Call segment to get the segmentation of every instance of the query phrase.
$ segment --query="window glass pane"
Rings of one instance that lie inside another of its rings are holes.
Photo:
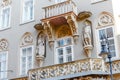
[[[63,57],[59,57],[59,63],[63,63]]]
[[[59,49],[58,50],[58,55],[63,55],[63,49],[61,48]]]
[[[67,62],[68,62],[72,61],[72,57],[73,56],[69,55],[67,57]]]
[[[113,36],[113,29],[112,28],[108,28],[106,29],[107,37],[108,38],[114,37]]]
[[[100,40],[104,39],[106,37],[105,33],[105,29],[101,29],[103,30],[99,30],[99,36]]]
[[[67,47],[66,46],[66,50],[67,54],[72,53],[71,48],[71,46]]]
[[[26,48],[25,48],[23,49],[22,50],[22,56],[26,56]]]
[[[27,48],[27,52],[28,56],[32,55],[32,47],[28,47],[30,48]]]
[[[71,44],[71,38],[69,38],[65,39],[66,46],[67,45]]]

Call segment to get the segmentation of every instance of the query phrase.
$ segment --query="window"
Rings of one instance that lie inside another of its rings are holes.
[[[111,27],[108,28],[104,28],[99,30],[99,37],[100,45],[102,45],[102,41],[104,43],[105,42],[105,38],[107,38],[108,42],[108,46],[107,44],[106,47],[109,47],[110,52],[114,58],[116,56],[115,49],[114,36],[113,32],[113,28]],[[101,48],[102,50],[102,47]]]
[[[27,22],[33,20],[34,14],[33,16],[34,12],[34,7],[33,0],[24,0],[23,7],[23,13],[22,20],[23,22]]]
[[[5,79],[7,79],[7,52],[2,51],[1,53],[0,51],[0,80]]]
[[[29,46],[30,47],[25,47],[21,49],[21,63],[20,70],[21,68],[20,72],[21,70],[21,75],[24,75],[22,76],[26,75],[28,70],[32,68],[33,60],[32,53],[33,55],[33,47]]]
[[[0,21],[0,30],[5,29],[10,27],[10,7],[6,7],[1,10]]]
[[[55,0],[55,3],[58,3],[66,1],[67,0]]]
[[[56,45],[56,49],[57,55],[56,53],[57,59],[57,63],[60,63],[69,62],[73,60],[73,50],[72,39],[69,37],[61,39],[60,39],[56,41],[57,47]]]

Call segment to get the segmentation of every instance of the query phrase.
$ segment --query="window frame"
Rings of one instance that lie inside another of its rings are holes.
[[[32,19],[27,19],[29,20],[25,19],[24,18],[25,14],[24,13],[24,8],[26,0],[21,0],[21,7],[22,5],[21,13],[20,24],[28,23],[29,22],[34,21],[35,15],[34,17],[35,11],[35,0],[32,0],[33,2],[32,6],[33,6],[32,16],[33,14]],[[29,1],[30,1],[30,0],[29,0]]]
[[[4,21],[2,19],[2,15],[4,10],[7,9],[9,9],[10,10],[9,13],[9,20],[7,25],[9,26],[5,26],[1,25],[4,23],[2,22],[0,25],[0,30],[4,30],[10,28],[11,19],[11,6],[10,5],[8,6],[2,7],[0,13],[0,21]]]
[[[108,1],[106,0],[91,0],[91,4],[100,3],[98,2]]]
[[[118,57],[117,50],[116,41],[115,36],[114,27],[112,26],[105,26],[107,27],[102,27],[97,29],[97,36],[98,34],[97,41],[97,46],[98,44],[97,51],[98,55],[96,56],[101,57],[99,55],[101,51],[101,42],[100,44],[101,39],[100,41],[99,31],[105,29],[106,30],[108,28],[112,28],[113,33],[113,37],[108,39],[108,40],[112,40],[113,38],[114,42],[115,54],[116,55],[111,58],[114,59]]]
[[[25,70],[26,74],[23,74],[22,71],[22,51],[23,49],[32,48],[32,53],[31,54],[32,58],[32,62],[30,63],[32,63],[31,70],[33,67],[34,62],[33,64],[34,60],[34,56],[33,58],[34,54],[34,49],[33,45],[27,45],[29,46],[24,46],[20,48],[20,76],[27,76],[27,73],[29,69],[27,69],[27,65],[29,64],[26,64],[25,68],[26,66],[26,72]],[[24,56],[27,57],[29,56]],[[27,61],[26,60],[26,62],[27,62]]]
[[[0,78],[1,80],[3,79],[3,80],[8,78],[8,72],[7,71],[8,70],[8,51],[1,51],[0,54],[2,54],[5,53],[6,54],[6,71],[5,72],[6,73],[6,78],[1,78],[1,74],[0,74]],[[2,72],[1,72],[2,73]],[[4,74],[4,73],[3,74]]]
[[[68,36],[66,37],[59,38],[55,40],[54,53],[55,51],[54,58],[54,63],[57,64],[63,64],[61,63],[59,63],[59,56],[57,50],[62,48],[63,50],[63,63],[67,62],[70,62],[66,60],[68,59],[66,58],[67,56],[67,54],[66,50],[67,52],[66,48],[68,47],[71,47],[71,53],[70,53],[72,57],[72,61],[74,61],[74,49],[73,45],[74,47],[73,42],[74,44],[73,39],[71,36]],[[68,38],[72,39],[71,40],[71,44],[65,45],[58,47],[57,46],[57,42],[61,40],[62,40],[66,41],[64,40]],[[65,60],[65,61],[64,62],[64,60]]]
[[[68,0],[54,0],[55,3],[60,3]]]

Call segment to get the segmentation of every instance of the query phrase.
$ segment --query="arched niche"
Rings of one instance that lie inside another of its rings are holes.
[[[1,39],[0,42],[0,51],[8,51],[8,47],[9,45],[7,40],[5,39]]]
[[[25,46],[33,44],[33,37],[31,33],[29,32],[25,32],[27,33],[24,33],[21,39],[20,46]]]

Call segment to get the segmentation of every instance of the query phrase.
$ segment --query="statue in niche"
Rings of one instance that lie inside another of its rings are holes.
[[[35,55],[39,55],[41,57],[45,57],[45,45],[46,47],[45,42],[46,42],[44,33],[42,32],[40,32],[37,37],[37,54]]]
[[[46,38],[45,34],[41,31],[38,35],[37,37],[36,50],[36,58],[38,66],[41,67],[43,64],[44,59],[46,56]]]
[[[91,51],[93,46],[92,45],[92,30],[91,25],[89,21],[85,21],[85,27],[83,29],[83,38],[84,52],[88,55],[86,56],[91,57]]]
[[[87,21],[83,30],[83,37],[84,41],[82,42],[84,42],[84,46],[91,45],[92,45],[92,38],[91,27],[89,23],[88,25]]]

